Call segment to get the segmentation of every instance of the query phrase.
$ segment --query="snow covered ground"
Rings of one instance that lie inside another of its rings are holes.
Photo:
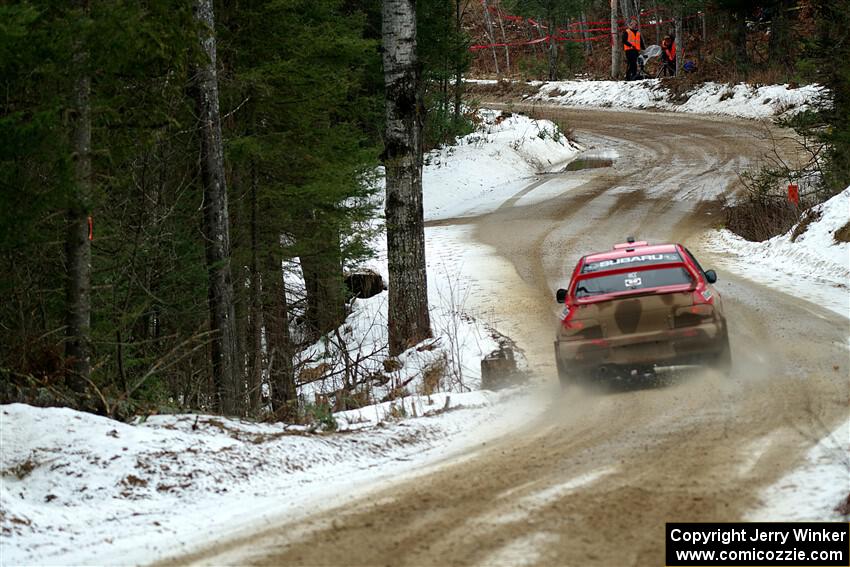
[[[607,108],[614,110],[650,109],[707,114],[725,115],[753,119],[784,117],[828,102],[825,89],[817,85],[806,85],[794,88],[789,85],[773,85],[755,86],[742,83],[732,85],[712,82],[702,83],[694,89],[675,97],[657,78],[639,81],[615,81],[579,80],[530,83],[540,89],[528,100],[568,106],[587,106]],[[479,80],[470,82],[493,84],[497,81]]]
[[[575,157],[582,148],[567,139],[551,121],[535,120],[523,115],[481,109],[479,113],[483,121],[476,131],[460,139],[456,146],[449,146],[435,150],[425,156],[423,176],[424,207],[426,220],[462,217],[491,212],[520,189],[528,177],[540,172],[554,169]]]
[[[483,288],[474,268],[489,252],[473,244],[465,227],[444,226],[427,229],[429,295],[435,337],[400,355],[391,371],[386,371],[386,293],[353,302],[353,311],[339,331],[351,355],[370,355],[357,366],[356,378],[382,372],[385,378],[376,383],[362,382],[374,404],[325,417],[325,424],[337,427],[336,435],[312,426],[249,423],[217,417],[189,415],[153,416],[137,424],[126,424],[62,408],[36,408],[19,404],[0,406],[0,564],[144,564],[181,553],[239,529],[252,530],[281,515],[289,520],[340,503],[379,481],[422,473],[424,467],[526,424],[541,407],[529,392],[512,389],[496,393],[480,391],[480,360],[504,341],[482,307]],[[481,127],[454,146],[428,153],[424,174],[426,217],[431,220],[494,210],[524,184],[527,177],[567,161],[579,151],[549,122],[483,110]],[[332,375],[346,362],[330,336],[300,355],[309,370],[325,363],[325,372]],[[341,388],[341,374],[301,386],[299,393],[307,400]],[[377,257],[366,265],[386,277],[386,252],[383,238],[376,239]]]
[[[838,503],[847,498],[850,491],[850,421],[846,421],[822,438],[820,442],[809,450],[802,465],[763,491],[761,498],[764,503],[762,507],[752,512],[746,519],[750,521],[846,521],[836,509]]]
[[[815,207],[812,213],[820,219],[811,222],[804,231],[794,238],[796,226],[786,233],[762,242],[750,242],[725,229],[707,234],[705,238],[708,246],[722,253],[717,256],[726,268],[739,275],[778,289],[786,291],[830,309],[846,317],[850,317],[850,244],[835,242],[835,232],[850,222],[850,186],[841,193],[824,203]]]
[[[419,399],[414,409],[409,401],[398,403],[394,418],[380,418],[381,426],[362,430],[364,424],[376,425],[375,413],[364,410],[338,415],[339,424],[362,429],[343,434],[310,434],[305,427],[250,423],[217,417],[188,415],[154,416],[133,426],[73,410],[12,404],[0,407],[0,473],[0,562],[4,565],[42,564],[145,564],[184,552],[236,530],[258,530],[282,515],[293,521],[302,515],[345,503],[346,499],[361,496],[363,487],[382,479],[395,480],[422,472],[424,467],[521,426],[537,411],[529,398],[514,391],[441,394]]]

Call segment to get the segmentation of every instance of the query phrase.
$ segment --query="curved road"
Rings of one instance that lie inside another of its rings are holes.
[[[592,395],[579,390],[569,391],[535,424],[413,480],[396,483],[355,504],[291,525],[275,526],[247,540],[228,543],[186,559],[213,564],[238,557],[241,563],[290,565],[664,565],[664,523],[670,521],[736,521],[759,505],[758,492],[792,468],[805,450],[848,415],[848,320],[813,304],[724,272],[721,259],[701,246],[701,235],[719,220],[718,196],[738,189],[737,175],[775,150],[767,134],[783,134],[758,123],[662,113],[556,109],[538,106],[533,112],[568,125],[582,144],[613,149],[619,154],[613,166],[541,177],[492,214],[437,224],[473,223],[476,237],[512,264],[514,271],[502,275],[488,306],[525,350],[537,374],[554,383],[552,343],[554,325],[552,293],[583,252],[606,248],[630,235],[650,241],[683,241],[707,267],[716,267],[730,327],[735,368],[731,381],[705,372],[666,387]]]

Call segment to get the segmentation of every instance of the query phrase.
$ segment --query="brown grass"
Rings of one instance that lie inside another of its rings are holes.
[[[726,218],[726,228],[749,241],[763,241],[788,231],[801,219],[799,209],[787,201],[777,198],[775,199],[747,199],[723,207]]]
[[[2,472],[2,476],[10,475],[14,475],[18,480],[22,480],[28,476],[38,465],[30,456],[26,460]]]
[[[837,230],[835,232],[833,236],[836,243],[845,243],[850,242],[850,220],[847,223]]]
[[[795,226],[791,236],[791,241],[795,243],[798,237],[805,233],[811,223],[820,219],[822,215],[821,210],[809,209],[803,214],[801,221]]]
[[[835,509],[837,512],[846,518],[846,517],[850,516],[850,495],[849,493],[845,500],[838,505]]]
[[[489,84],[467,83],[465,87],[467,97],[471,96],[477,98],[487,97],[494,98],[499,101],[521,100],[537,93],[541,87],[532,85],[523,81],[517,81],[501,80],[494,84]]]
[[[445,358],[441,358],[429,364],[423,371],[422,395],[431,395],[440,390],[443,378],[446,373],[447,367]]]

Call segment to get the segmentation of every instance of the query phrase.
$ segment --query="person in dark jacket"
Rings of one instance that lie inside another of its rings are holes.
[[[638,78],[638,56],[645,46],[638,27],[638,22],[636,18],[630,18],[628,28],[622,33],[622,39],[627,65],[626,75],[625,79],[628,81],[634,80]]]
[[[676,75],[676,47],[674,37],[668,34],[662,41],[661,45],[662,49],[661,60],[664,67],[662,73],[663,76],[669,76],[671,77]]]

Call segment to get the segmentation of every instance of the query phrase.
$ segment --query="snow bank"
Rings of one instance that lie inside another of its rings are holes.
[[[135,426],[64,408],[36,408],[22,404],[0,405],[0,564],[146,564],[196,548],[238,529],[260,528],[283,513],[289,518],[341,503],[362,485],[386,478],[397,478],[461,450],[501,435],[529,419],[534,411],[528,399],[505,391],[431,396],[405,400],[403,408],[375,408],[337,415],[341,427],[381,423],[380,427],[339,435],[311,434],[303,427],[251,423],[214,416],[153,416]],[[510,397],[510,406],[494,404]]]
[[[742,83],[734,85],[707,82],[675,99],[657,78],[640,81],[561,81],[544,83],[537,94],[532,96],[531,100],[570,106],[587,106],[617,109],[657,109],[670,111],[734,116],[743,118],[758,119],[788,116],[827,103],[827,90],[817,85],[807,85],[795,88],[788,85],[771,85],[758,87]]]
[[[846,421],[823,438],[819,443],[809,450],[802,465],[767,488],[760,495],[764,506],[748,514],[747,521],[768,521],[772,522],[785,521],[840,521],[844,520],[835,508],[846,499],[850,490],[850,421]]]
[[[725,229],[706,235],[706,244],[724,253],[718,258],[732,271],[742,276],[764,284],[788,290],[795,295],[805,298],[822,305],[846,317],[850,316],[850,244],[836,242],[834,233],[850,221],[850,186],[842,192],[824,203],[813,208],[810,214],[819,215],[819,220],[811,222],[797,238],[792,239],[797,226],[786,233],[762,242],[750,242]]]
[[[424,214],[426,220],[452,218],[490,212],[516,192],[525,178],[549,169],[572,159],[581,149],[578,145],[571,143],[550,120],[533,120],[527,116],[482,109],[479,114],[482,121],[475,132],[459,139],[457,145],[444,147],[427,153],[424,160],[423,181]]]

